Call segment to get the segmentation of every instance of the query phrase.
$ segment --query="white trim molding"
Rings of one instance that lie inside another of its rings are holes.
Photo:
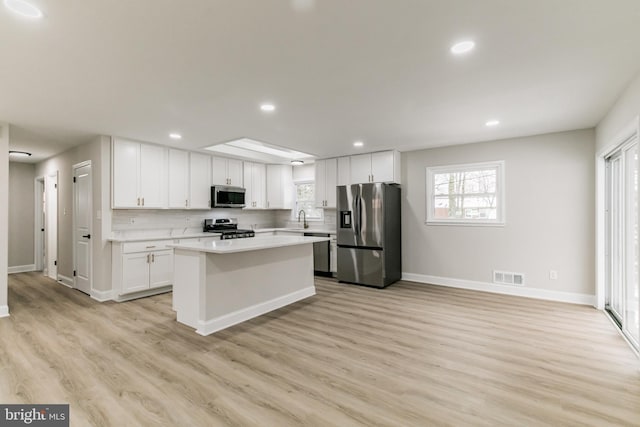
[[[173,288],[173,285],[169,285],[161,287],[154,288],[128,294],[118,295],[115,290],[110,291],[106,291],[112,296],[108,299],[111,299],[117,302],[123,302],[145,297],[152,296],[164,293],[171,292]],[[94,292],[98,297],[102,291],[97,291],[92,288],[92,298],[101,301],[100,299],[94,297]]]
[[[9,313],[9,309],[8,305],[3,305],[1,306],[0,307],[0,318],[7,317],[11,316],[10,315]]]
[[[19,273],[36,271],[36,267],[34,263],[29,265],[13,266],[8,267],[8,274],[12,274]]]
[[[516,296],[584,305],[595,306],[595,295],[565,292],[536,288],[517,286],[500,285],[492,283],[436,276],[418,274],[403,272],[402,276],[402,280],[449,287]]]
[[[315,287],[311,286],[249,307],[241,309],[231,313],[205,321],[198,321],[198,326],[196,333],[205,336],[261,315],[272,311],[314,295],[316,294]]]
[[[70,288],[74,288],[73,287],[74,282],[72,278],[59,274],[58,275],[58,282]]]
[[[106,291],[102,291],[94,289],[91,289],[91,298],[99,302],[104,302],[108,301],[113,300],[113,292],[112,290]]]

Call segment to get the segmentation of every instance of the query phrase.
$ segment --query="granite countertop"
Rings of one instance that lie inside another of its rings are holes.
[[[252,238],[244,239],[222,240],[217,240],[205,242],[190,242],[166,245],[175,249],[218,254],[226,254],[269,249],[290,246],[309,244],[331,240],[326,237],[285,236],[259,236]]]

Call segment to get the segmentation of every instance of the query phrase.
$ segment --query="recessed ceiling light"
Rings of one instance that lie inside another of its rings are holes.
[[[302,160],[291,160],[290,164],[295,166],[299,165],[303,165],[304,163],[304,161]]]
[[[354,147],[361,147],[365,144],[361,141],[355,141],[353,144]]]
[[[260,106],[260,108],[261,110],[267,112],[271,112],[275,110],[275,105],[274,105],[270,103],[265,103]]]
[[[33,154],[27,152],[21,151],[10,150],[9,153],[10,156],[17,157],[29,157]]]
[[[43,16],[42,12],[35,6],[23,0],[4,0],[4,5],[11,11],[24,17],[35,19],[40,18]]]
[[[177,133],[170,133],[169,136],[172,139],[177,140],[182,139],[182,135]]]
[[[496,126],[500,124],[500,121],[498,120],[490,120],[485,123],[485,124],[487,127],[491,127]]]
[[[469,41],[464,41],[454,44],[450,49],[452,53],[457,54],[461,54],[466,53],[472,50],[475,46],[475,42],[468,40]]]

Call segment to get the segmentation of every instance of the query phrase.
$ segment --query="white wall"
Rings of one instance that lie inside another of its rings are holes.
[[[8,185],[9,179],[8,175],[9,165],[8,155],[9,145],[9,125],[4,123],[0,123],[0,318],[9,315],[8,300]]]
[[[28,271],[29,267],[33,268],[34,261],[34,238],[35,220],[34,216],[35,200],[35,165],[30,163],[10,162],[9,167],[9,244],[8,267],[18,268],[22,267],[22,271]]]
[[[434,283],[468,285],[472,288],[586,303],[591,303],[595,292],[594,277],[594,165],[595,143],[593,130],[575,131],[455,146],[402,153],[403,187],[402,225],[403,251],[402,255],[405,278]],[[500,227],[425,225],[426,166],[431,166],[489,161],[504,160],[506,164],[506,226]],[[525,273],[526,286],[517,290],[491,285],[493,269]],[[558,271],[558,280],[549,280],[549,270]]]
[[[598,151],[611,144],[618,133],[622,131],[635,118],[640,114],[640,72],[623,92],[605,116],[596,127],[596,150]]]

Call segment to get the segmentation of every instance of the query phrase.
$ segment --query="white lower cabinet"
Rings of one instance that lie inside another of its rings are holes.
[[[146,291],[150,294],[153,289],[169,286],[173,284],[173,249],[165,247],[174,240],[167,240],[165,241],[131,242],[112,242],[112,272],[114,287],[114,299],[119,300],[123,296],[140,292]]]

